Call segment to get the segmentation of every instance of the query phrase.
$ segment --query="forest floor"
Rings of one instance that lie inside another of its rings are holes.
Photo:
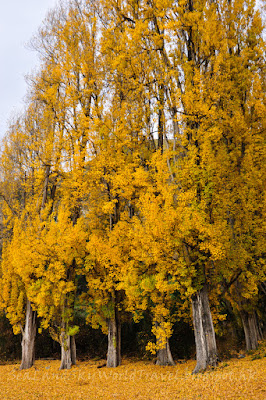
[[[178,364],[174,367],[161,367],[145,361],[123,360],[123,364],[116,369],[96,368],[105,361],[95,361],[79,362],[71,370],[59,371],[60,362],[55,360],[37,360],[34,367],[28,370],[19,371],[19,363],[0,365],[0,400],[24,400],[39,399],[46,400],[50,399],[71,400],[85,399],[94,400],[171,400],[175,399],[190,400],[199,399],[206,400],[233,399],[252,400],[266,400],[266,358],[252,360],[251,356],[239,359],[232,359],[221,363],[216,369],[195,375],[191,374],[195,365],[195,361],[189,361]]]

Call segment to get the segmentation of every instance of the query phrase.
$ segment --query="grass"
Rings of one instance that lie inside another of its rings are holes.
[[[171,367],[159,367],[149,362],[124,360],[122,365],[116,369],[96,368],[104,362],[96,361],[80,362],[70,370],[64,371],[59,371],[60,361],[36,361],[35,366],[29,370],[19,371],[19,363],[0,366],[0,387],[1,399],[15,400],[48,399],[72,400],[85,399],[93,400],[97,399],[112,400],[165,400],[180,399],[184,400],[199,399],[211,399],[216,400],[223,399],[266,400],[266,358],[252,360],[250,356],[243,359],[233,359],[221,364],[214,370],[207,371],[203,374],[190,375],[195,365],[195,361],[191,361]]]

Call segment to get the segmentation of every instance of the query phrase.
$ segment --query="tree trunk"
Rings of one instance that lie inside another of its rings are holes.
[[[65,369],[70,369],[72,364],[71,355],[71,340],[69,335],[62,331],[60,340],[61,348],[61,361],[60,370]]]
[[[107,363],[107,367],[116,367],[120,365],[121,363],[121,325],[119,320],[119,316],[117,310],[115,312],[115,317],[108,320],[108,342]]]
[[[157,358],[156,365],[167,366],[171,365],[172,366],[176,365],[175,364],[175,363],[172,356],[169,344],[169,342],[168,337],[166,340],[165,347],[157,351]]]
[[[193,321],[195,338],[196,348],[196,355],[197,363],[193,373],[194,374],[206,369],[209,366],[216,366],[218,362],[218,358],[217,351],[215,335],[212,319],[209,303],[207,287],[205,286],[192,297]]]
[[[36,326],[36,312],[32,310],[31,304],[29,300],[27,300],[26,311],[25,327],[22,331],[22,361],[19,369],[27,369],[33,366],[35,359],[35,348]]]
[[[243,309],[240,313],[241,318],[244,330],[246,346],[247,351],[254,350],[258,349],[258,341],[263,339],[262,338],[262,333],[259,328],[257,316],[255,310],[251,313],[249,313],[244,310]]]
[[[72,365],[76,365],[76,349],[75,336],[71,336],[70,339],[71,355],[71,359]]]

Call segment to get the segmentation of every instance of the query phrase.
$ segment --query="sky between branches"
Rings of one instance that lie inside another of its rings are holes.
[[[11,116],[23,109],[23,102],[26,92],[26,88],[25,75],[31,72],[34,68],[38,66],[38,57],[36,53],[25,46],[37,31],[47,12],[57,4],[57,0],[13,0],[11,1],[1,1],[0,26],[0,53],[1,57],[0,68],[0,138],[2,139],[7,129]]]

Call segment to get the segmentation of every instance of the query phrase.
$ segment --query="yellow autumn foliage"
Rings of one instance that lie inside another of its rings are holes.
[[[68,400],[85,399],[94,400],[111,400],[115,398],[122,400],[132,400],[136,399],[145,400],[181,399],[194,400],[200,398],[204,400],[215,400],[219,399],[228,400],[238,399],[265,400],[265,378],[266,358],[252,361],[250,357],[242,359],[233,359],[223,363],[218,368],[196,376],[191,375],[195,361],[188,361],[172,367],[162,367],[153,365],[149,362],[124,360],[122,365],[116,369],[98,369],[97,366],[101,365],[103,361],[96,362],[92,361],[80,362],[70,370],[58,371],[60,361],[47,361],[37,360],[34,368],[26,371],[19,371],[19,364],[0,365],[1,389],[5,400],[35,400],[39,399],[50,400],[61,399]]]

